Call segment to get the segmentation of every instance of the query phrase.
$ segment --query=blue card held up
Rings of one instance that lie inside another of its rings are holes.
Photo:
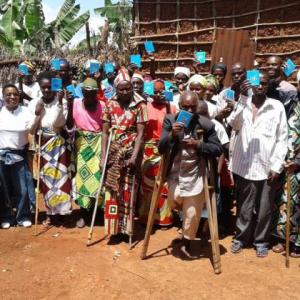
[[[98,73],[100,68],[100,64],[98,63],[90,63],[90,67],[89,70],[90,74],[94,74]]]
[[[144,85],[144,92],[149,95],[154,95],[154,83],[152,82],[145,82]]]
[[[235,99],[235,91],[229,88],[228,90],[227,88],[225,95],[225,99],[228,101],[234,101]]]
[[[144,43],[145,49],[148,54],[156,52],[155,51],[154,45],[152,41],[147,41],[145,42]]]
[[[165,98],[168,102],[172,102],[173,100],[173,93],[170,91],[164,91],[164,94]]]
[[[188,112],[189,111],[180,110],[180,111],[176,120],[176,122],[180,122],[183,123],[185,128],[187,128],[188,127],[193,116],[194,115]]]
[[[206,52],[202,51],[198,51],[200,52],[195,52],[195,57],[197,61],[201,64],[204,64],[206,61]]]
[[[61,91],[62,89],[62,79],[60,78],[52,78],[51,81],[51,90],[55,92]]]
[[[135,55],[131,55],[130,58],[130,62],[136,65],[140,68],[142,67],[141,60],[141,55],[137,54],[133,54]]]
[[[288,77],[293,73],[296,67],[296,66],[291,59],[288,59],[286,62],[286,66],[284,70],[284,74]]]
[[[247,73],[247,79],[252,86],[259,86],[260,82],[260,74],[258,70],[248,70]]]
[[[20,73],[24,74],[25,75],[29,75],[29,70],[27,66],[28,65],[22,64],[20,64],[18,68]]]
[[[105,62],[104,67],[105,74],[113,73],[115,69],[114,70],[114,65],[111,63],[106,63]]]
[[[165,89],[166,91],[170,91],[173,90],[174,87],[173,86],[172,82],[168,81],[164,81]]]
[[[72,94],[73,97],[76,97],[76,93],[75,88],[72,84],[70,86],[69,84],[66,88],[67,91]]]
[[[52,59],[51,62],[51,66],[53,70],[59,71],[60,69],[60,59]]]

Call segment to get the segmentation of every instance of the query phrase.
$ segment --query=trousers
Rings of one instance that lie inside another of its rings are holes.
[[[205,202],[205,197],[204,190],[199,194],[193,196],[185,197],[180,197],[180,188],[179,184],[175,184],[168,187],[168,199],[169,205],[171,209],[178,208],[182,208],[183,218],[183,222],[182,227],[183,233],[183,237],[189,240],[195,239],[199,225],[201,214],[202,209]]]
[[[266,180],[256,181],[248,180],[236,175],[235,179],[236,191],[237,209],[236,232],[235,240],[240,242],[244,245],[246,245],[253,241],[255,246],[268,246],[270,236],[272,215],[274,204],[274,200],[276,192],[275,187],[276,182],[270,183]]]

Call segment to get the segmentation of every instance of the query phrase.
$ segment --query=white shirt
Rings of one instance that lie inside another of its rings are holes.
[[[33,84],[29,85],[27,85],[23,83],[23,90],[27,95],[33,99],[39,99],[43,96],[42,95],[38,82],[34,82]]]
[[[67,102],[64,98],[63,101],[63,106],[59,105],[59,101],[56,97],[50,104],[44,104],[44,113],[41,114],[40,119],[41,117],[40,127],[47,128],[51,130],[56,132],[60,132],[60,130],[66,123],[68,111],[68,107]],[[38,102],[40,99],[36,98],[36,99],[31,100],[29,104],[29,108],[33,119],[34,117],[35,119],[35,112],[36,106]]]
[[[228,144],[229,142],[229,138],[226,131],[224,127],[221,123],[214,119],[210,120],[213,122],[215,126],[215,130],[219,140],[222,145]]]
[[[200,159],[195,149],[183,149],[175,156],[172,168],[168,177],[168,186],[175,185],[179,185],[179,191],[180,197],[189,197],[197,195],[201,193],[203,189],[203,170],[205,170],[205,167],[201,165]]]
[[[234,173],[248,180],[266,180],[270,171],[282,173],[285,157],[287,153],[288,137],[288,131],[287,120],[284,108],[280,101],[271,98],[267,98],[262,106],[258,110],[255,118],[253,122],[252,97],[241,96],[234,110],[229,117],[229,123],[237,133],[230,162],[229,169]]]
[[[7,149],[20,150],[24,149],[24,146],[28,144],[28,135],[31,124],[32,117],[27,107],[19,106],[15,111],[10,111],[4,106],[0,112],[0,149]]]

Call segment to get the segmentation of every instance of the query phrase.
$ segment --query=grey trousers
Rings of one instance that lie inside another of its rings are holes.
[[[268,246],[270,236],[272,215],[274,204],[274,200],[276,192],[275,187],[275,182],[269,184],[267,180],[259,181],[254,181],[245,179],[237,175],[235,178],[237,209],[236,232],[235,240],[240,242],[244,245],[248,245],[253,240],[255,246]]]

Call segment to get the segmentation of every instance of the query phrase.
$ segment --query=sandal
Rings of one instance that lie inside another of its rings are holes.
[[[264,246],[260,246],[256,247],[256,256],[262,258],[269,256],[268,255],[268,248]]]
[[[50,216],[45,217],[47,218],[42,222],[42,225],[46,228],[50,227],[51,225],[52,227],[52,224]]]
[[[285,251],[285,248],[283,244],[282,243],[278,243],[278,244],[272,247],[272,251],[276,253],[281,253]]]
[[[296,258],[300,258],[300,246],[293,246],[292,250],[290,254],[291,257]]]
[[[240,241],[233,241],[231,245],[231,252],[237,254],[235,253],[240,253],[242,250],[243,245],[242,244]]]

